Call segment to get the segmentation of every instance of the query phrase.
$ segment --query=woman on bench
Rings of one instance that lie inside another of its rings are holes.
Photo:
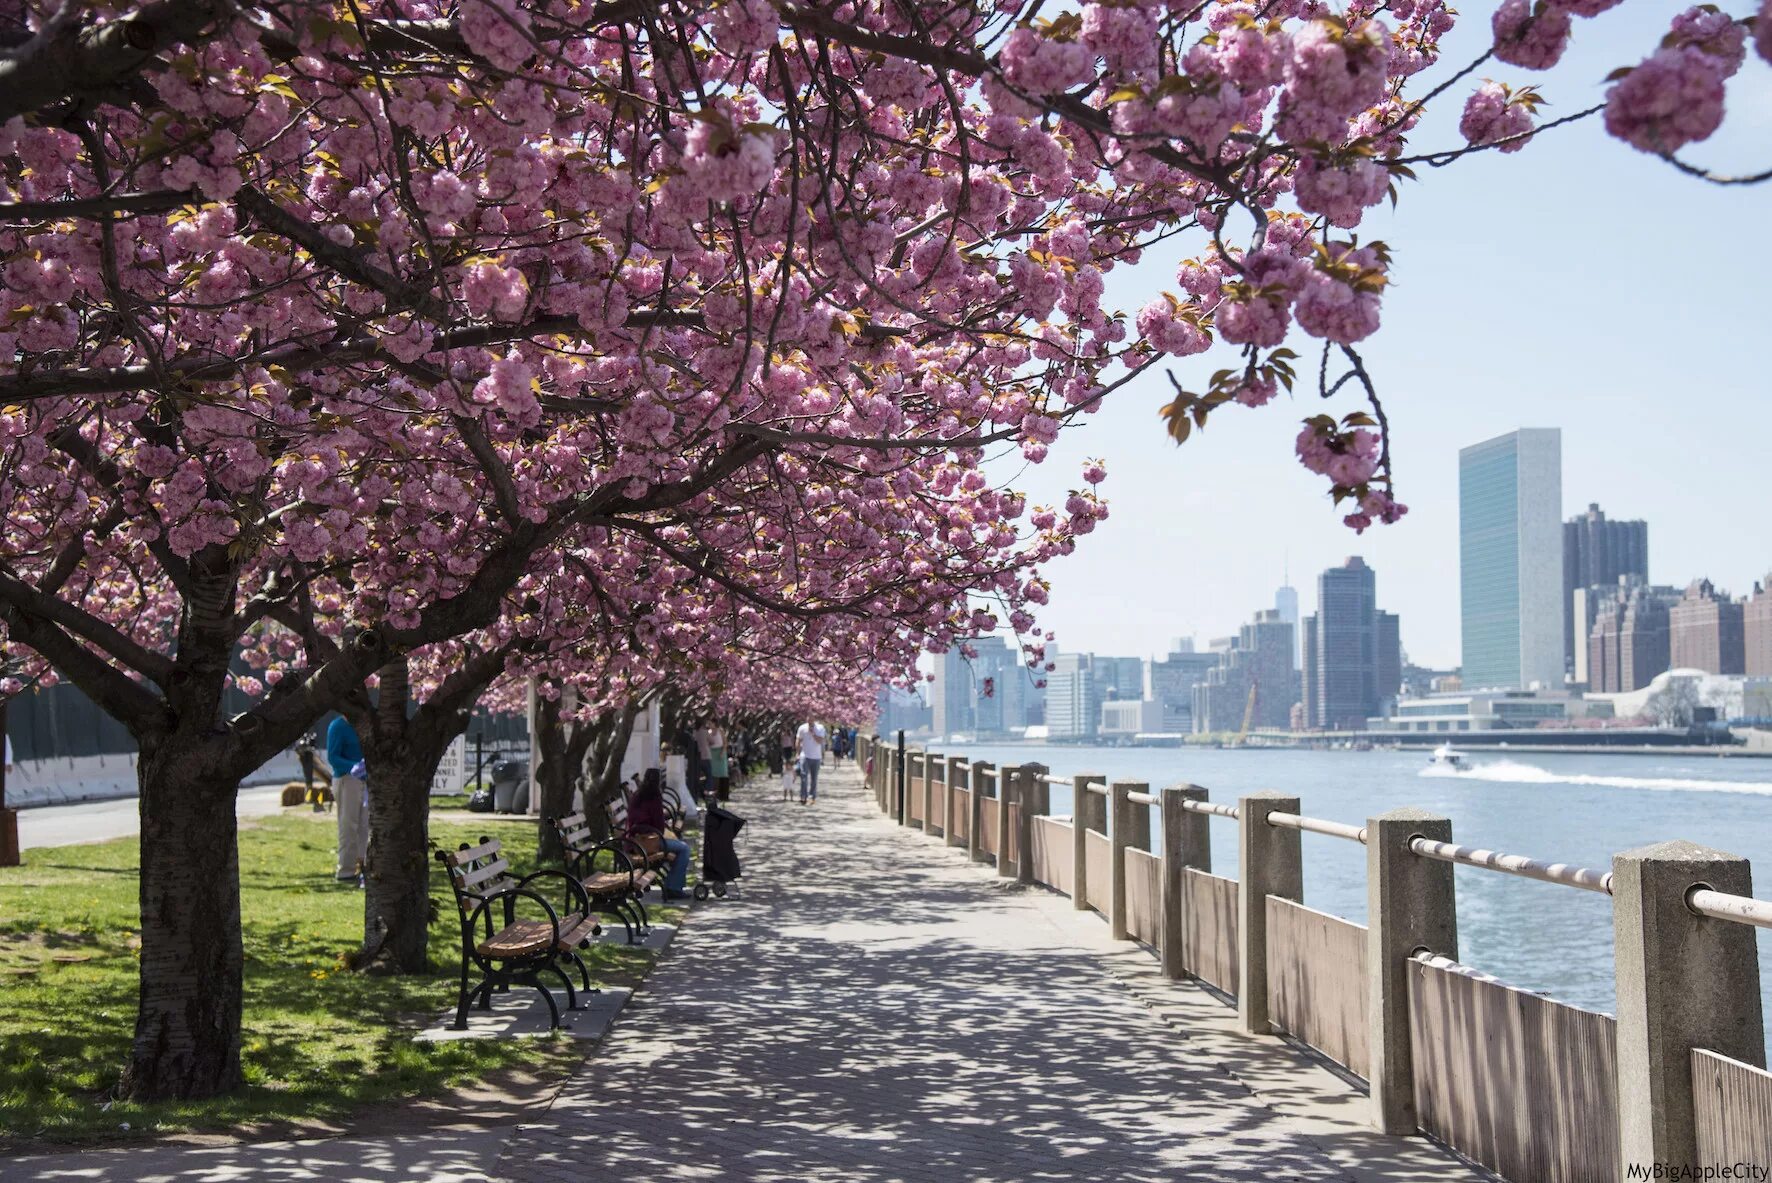
[[[626,822],[628,835],[632,837],[642,832],[651,832],[657,835],[672,858],[663,886],[663,898],[668,901],[687,900],[686,880],[689,867],[690,847],[687,842],[671,836],[666,826],[666,816],[662,790],[663,778],[660,769],[650,768],[645,770],[639,787],[629,801]]]

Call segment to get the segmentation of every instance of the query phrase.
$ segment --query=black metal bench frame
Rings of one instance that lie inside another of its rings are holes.
[[[560,841],[566,873],[584,890],[585,882],[601,870],[597,865],[597,855],[608,854],[611,865],[605,873],[624,875],[628,882],[627,890],[619,894],[591,894],[589,906],[617,918],[623,924],[628,945],[635,944],[650,933],[651,927],[643,896],[659,873],[660,861],[650,856],[642,845],[626,836],[585,844],[589,824],[582,812],[550,820]]]
[[[591,901],[580,884],[564,872],[549,868],[515,878],[497,840],[483,836],[478,847],[463,843],[455,852],[436,850],[436,857],[445,869],[460,911],[462,942],[458,1003],[452,1029],[465,1030],[468,1009],[477,1001],[481,1010],[490,1009],[492,993],[506,993],[514,985],[531,986],[546,1000],[553,1030],[562,1027],[560,1009],[541,977],[546,973],[559,981],[566,991],[568,1010],[579,1009],[578,992],[561,963],[576,967],[584,992],[595,994],[586,965],[577,952],[602,930],[594,921],[576,944],[567,944],[561,937],[581,930],[592,914]],[[517,907],[519,900],[539,906],[547,919],[546,944],[527,944],[508,952],[487,948],[518,926]],[[555,879],[561,883],[563,906],[557,909],[534,885]],[[495,911],[502,913],[502,923],[495,922]]]

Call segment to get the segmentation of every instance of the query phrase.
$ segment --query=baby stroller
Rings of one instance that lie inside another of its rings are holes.
[[[720,806],[714,805],[706,809],[703,816],[702,850],[703,854],[701,878],[694,888],[694,898],[705,901],[711,892],[722,899],[727,895],[727,883],[739,878],[742,872],[734,845],[736,837],[746,823],[745,819]]]

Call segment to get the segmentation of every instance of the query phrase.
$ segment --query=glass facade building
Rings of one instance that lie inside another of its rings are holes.
[[[1561,516],[1560,429],[1523,429],[1460,450],[1460,544],[1463,683],[1467,689],[1562,688],[1564,676],[1563,530]]]

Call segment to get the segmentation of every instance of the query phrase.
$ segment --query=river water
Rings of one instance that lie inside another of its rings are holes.
[[[1241,793],[1266,788],[1299,796],[1305,815],[1356,824],[1395,807],[1414,806],[1448,815],[1457,843],[1605,870],[1615,852],[1679,837],[1749,858],[1757,871],[1755,895],[1772,899],[1772,759],[1475,752],[1465,773],[1426,767],[1426,752],[1180,749],[968,744],[932,748],[1002,763],[1042,762],[1058,775],[1092,772],[1154,787],[1188,781],[1210,790],[1212,800],[1232,804]],[[1594,893],[1459,865],[1456,869],[1460,960],[1504,980],[1576,1005],[1611,1012],[1614,1002],[1610,899]],[[1306,905],[1363,923],[1366,918],[1365,851],[1356,843],[1302,833]],[[1235,877],[1237,856],[1235,822],[1212,819],[1213,871]],[[1772,932],[1759,936],[1762,986],[1772,1019]],[[1054,815],[1071,812],[1070,791],[1053,785],[1051,807]]]

